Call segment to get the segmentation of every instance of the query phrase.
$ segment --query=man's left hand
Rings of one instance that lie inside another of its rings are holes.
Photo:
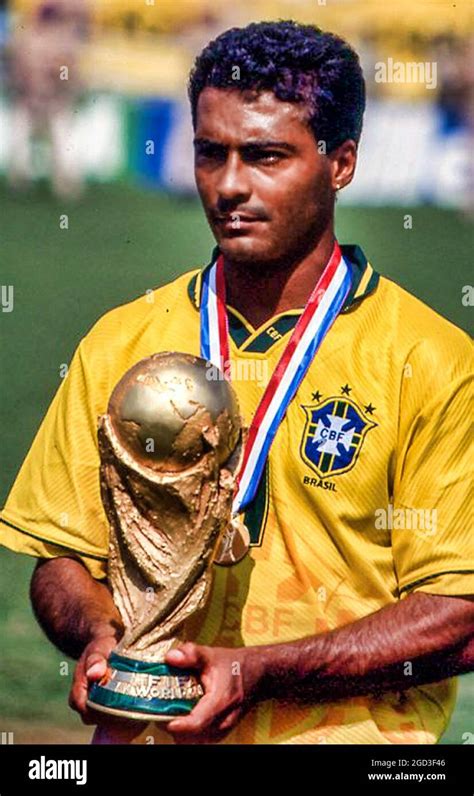
[[[176,743],[212,743],[218,741],[234,728],[242,716],[252,705],[256,698],[256,690],[262,673],[257,656],[252,648],[224,648],[204,646],[188,642],[179,647],[169,651],[165,659],[167,664],[182,668],[194,670],[205,692],[190,714],[170,721],[166,726],[166,730],[172,734]]]

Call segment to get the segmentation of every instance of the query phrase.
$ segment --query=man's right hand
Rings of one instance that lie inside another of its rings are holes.
[[[30,594],[33,608],[38,621],[48,637],[62,652],[78,660],[69,697],[69,706],[79,713],[84,724],[98,724],[106,743],[130,742],[143,730],[146,724],[125,719],[88,708],[86,704],[89,686],[106,674],[108,657],[117,644],[123,633],[122,620],[107,583],[93,578],[83,563],[66,556],[39,560],[32,577]]]
[[[135,721],[97,711],[87,706],[86,702],[89,688],[92,683],[101,679],[106,674],[108,657],[118,643],[115,635],[105,635],[96,638],[87,645],[79,659],[75,669],[69,700],[70,707],[79,713],[84,724],[89,725],[98,725],[92,743],[110,744],[115,743],[131,743],[133,739],[141,733],[146,725],[141,721]]]
[[[101,679],[106,674],[108,657],[117,644],[117,639],[115,635],[107,635],[92,640],[85,648],[77,663],[73,677],[73,681],[69,697],[69,704],[71,708],[79,713],[84,724],[97,724],[104,721],[105,715],[93,710],[87,706],[88,691],[91,684]]]

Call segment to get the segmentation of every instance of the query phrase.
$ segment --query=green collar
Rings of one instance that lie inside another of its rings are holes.
[[[265,353],[289,331],[293,329],[302,313],[301,309],[290,310],[272,317],[256,331],[241,314],[232,307],[228,306],[229,333],[234,345],[242,351],[250,353]],[[368,262],[361,248],[355,245],[341,245],[342,253],[352,270],[352,286],[343,306],[342,313],[349,312],[362,300],[372,293],[376,289],[379,279],[379,275]],[[213,252],[211,262],[203,269],[193,274],[188,284],[188,296],[195,307],[198,311],[200,307],[202,276],[204,271],[211,267],[217,256],[219,250],[215,248]]]

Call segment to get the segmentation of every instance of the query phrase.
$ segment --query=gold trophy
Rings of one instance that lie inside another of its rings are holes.
[[[110,657],[106,676],[89,689],[89,707],[126,718],[161,721],[189,713],[202,695],[202,688],[194,673],[165,664],[165,653],[185,639],[184,621],[203,606],[211,588],[212,562],[230,564],[242,557],[249,544],[242,524],[231,520],[232,503],[241,456],[243,431],[236,395],[227,379],[208,378],[217,371],[204,360],[187,354],[163,352],[144,359],[132,367],[117,384],[110,398],[107,413],[98,418],[101,496],[110,527],[108,579],[126,631]]]

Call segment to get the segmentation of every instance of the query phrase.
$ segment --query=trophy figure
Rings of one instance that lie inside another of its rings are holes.
[[[204,360],[190,355],[164,352],[145,358],[129,369],[113,390],[106,413],[98,419],[101,496],[110,527],[108,577],[125,629],[119,644],[110,656],[106,676],[90,687],[88,705],[95,709],[127,718],[161,721],[189,713],[204,692],[193,672],[166,665],[164,658],[167,651],[186,639],[184,621],[203,606],[210,590],[213,559],[232,525],[231,507],[242,450],[242,427],[236,395],[227,379],[209,379],[209,375],[217,371]]]

